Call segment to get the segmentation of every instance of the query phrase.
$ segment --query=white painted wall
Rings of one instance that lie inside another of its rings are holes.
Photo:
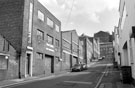
[[[122,65],[125,65],[132,66],[132,71],[133,75],[132,73],[133,78],[135,78],[135,64],[134,66],[135,60],[135,53],[134,55],[135,49],[135,43],[133,39],[132,42],[130,37],[132,32],[132,26],[135,26],[135,0],[121,0],[119,11],[120,11],[120,18],[122,18],[123,14],[124,3],[126,7],[126,17],[125,19],[123,28],[121,28],[121,21],[119,25],[119,26],[121,34],[120,37],[120,50],[122,54]],[[125,49],[123,49],[123,47],[126,42],[127,42],[127,50]]]

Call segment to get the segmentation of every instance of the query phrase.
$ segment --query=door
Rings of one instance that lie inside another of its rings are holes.
[[[31,54],[27,53],[26,64],[26,75],[29,76],[30,76],[30,64],[31,58]]]
[[[45,56],[45,60],[46,58],[45,62],[46,70],[45,72],[48,74],[54,73],[54,64],[53,57],[51,56]]]

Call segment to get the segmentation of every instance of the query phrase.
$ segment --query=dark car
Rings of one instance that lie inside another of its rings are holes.
[[[87,65],[84,63],[82,64],[80,65],[82,65],[82,69],[85,70],[87,69]]]
[[[71,69],[72,73],[74,71],[81,71],[82,69],[82,65],[80,64],[75,64]]]

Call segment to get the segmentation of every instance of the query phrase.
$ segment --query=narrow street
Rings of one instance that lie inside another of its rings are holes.
[[[107,62],[105,61],[101,61],[99,62],[98,62],[90,67],[90,68],[87,69],[89,70],[85,70],[80,72],[73,72],[60,76],[48,79],[43,79],[43,78],[40,80],[32,82],[18,84],[16,85],[5,87],[3,88],[95,88],[99,80],[104,72],[107,65]]]

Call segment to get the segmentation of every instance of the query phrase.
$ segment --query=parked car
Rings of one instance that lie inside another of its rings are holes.
[[[82,65],[80,64],[75,64],[71,69],[72,73],[74,71],[82,71]]]
[[[84,63],[82,64],[80,65],[82,65],[82,69],[85,70],[87,69],[87,65]]]

